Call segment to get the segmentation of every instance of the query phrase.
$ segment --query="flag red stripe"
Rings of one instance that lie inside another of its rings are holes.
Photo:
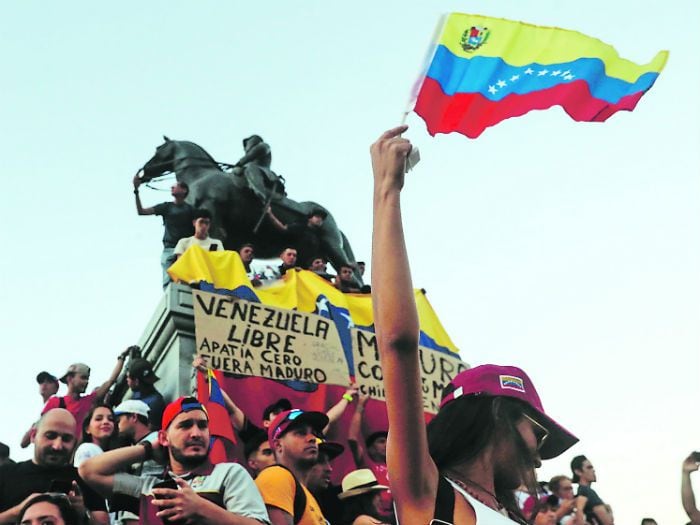
[[[571,118],[577,121],[593,121],[602,122],[618,111],[623,110],[630,111],[634,109],[644,92],[624,97],[614,104],[592,97],[587,83],[581,80],[522,95],[512,94],[499,101],[492,101],[477,93],[460,93],[450,96],[445,94],[437,81],[430,78],[426,78],[421,89],[414,111],[423,118],[430,134],[458,132],[472,138],[478,137],[485,129],[511,117],[521,116],[530,111],[546,109],[556,105],[561,106]]]

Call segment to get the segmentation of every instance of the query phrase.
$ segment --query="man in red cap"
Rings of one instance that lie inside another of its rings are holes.
[[[264,500],[273,525],[325,525],[326,521],[316,500],[305,485],[308,473],[317,462],[319,453],[318,438],[328,423],[328,417],[320,412],[305,412],[298,409],[281,412],[268,427],[268,438],[275,455],[277,464],[263,470],[256,478],[255,482]]]
[[[92,458],[81,465],[79,474],[90,485],[106,497],[118,493],[141,499],[139,515],[141,523],[160,523],[159,520],[182,521],[192,524],[257,525],[270,522],[263,502],[251,477],[242,466],[234,463],[220,463],[213,466],[209,458],[209,420],[205,407],[194,397],[181,397],[167,406],[163,414],[162,427],[156,442],[143,441],[134,446],[117,449]],[[136,476],[122,472],[132,464],[163,455],[167,456],[169,471],[161,478],[148,475]]]

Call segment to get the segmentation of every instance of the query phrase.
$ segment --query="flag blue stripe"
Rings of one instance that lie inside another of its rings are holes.
[[[511,94],[526,94],[577,81],[584,80],[588,85],[593,97],[612,103],[616,103],[626,96],[651,89],[659,73],[645,73],[632,83],[606,75],[603,61],[596,58],[583,58],[567,63],[542,65],[535,63],[522,66],[511,66],[499,57],[490,57],[476,56],[472,58],[457,57],[445,46],[439,45],[428,71],[427,76],[437,81],[447,96],[459,93],[479,93],[490,100],[499,101]],[[569,79],[565,74],[572,75]]]

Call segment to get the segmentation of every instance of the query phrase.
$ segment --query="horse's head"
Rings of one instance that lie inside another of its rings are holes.
[[[158,147],[155,154],[143,167],[143,173],[142,180],[147,181],[157,177],[167,172],[178,172],[185,169],[194,167],[219,169],[218,165],[214,159],[202,148],[196,144],[188,141],[184,141],[170,140],[166,135],[164,137],[165,142]]]
[[[153,157],[146,162],[143,167],[143,174],[142,179],[147,182],[167,172],[171,172],[175,171],[175,141],[170,140],[167,136],[163,136],[165,142],[156,148],[156,152]]]

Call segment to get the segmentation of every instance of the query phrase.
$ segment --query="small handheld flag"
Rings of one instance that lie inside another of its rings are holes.
[[[620,57],[613,47],[595,38],[574,31],[476,15],[453,13],[448,16],[436,43],[434,55],[419,91],[414,110],[426,122],[429,134],[457,132],[472,138],[478,137],[485,129],[511,117],[521,116],[530,111],[559,105],[576,121],[604,121],[620,110],[632,111],[644,93],[652,87],[668,58],[668,51],[661,51],[647,65],[639,65]]]
[[[209,418],[209,427],[211,439],[209,457],[210,461],[215,464],[234,460],[234,447],[236,440],[218,379],[214,371],[208,368],[206,375],[201,371],[197,371],[198,378],[197,398],[206,407]]]

